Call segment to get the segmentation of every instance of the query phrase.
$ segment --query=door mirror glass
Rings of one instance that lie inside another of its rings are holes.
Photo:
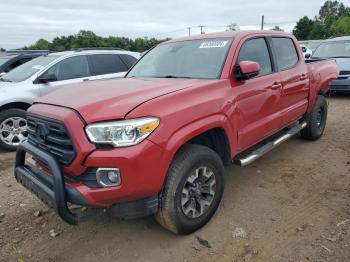
[[[45,74],[43,75],[38,78],[38,82],[41,83],[46,83],[53,82],[57,81],[57,79],[56,75],[52,74]]]
[[[257,62],[251,61],[242,61],[238,63],[236,73],[235,72],[236,79],[240,81],[249,79],[259,75],[260,71],[260,66]]]

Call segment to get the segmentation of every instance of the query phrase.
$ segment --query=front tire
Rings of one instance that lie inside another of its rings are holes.
[[[217,209],[222,198],[224,187],[224,167],[221,158],[211,149],[202,145],[187,144],[176,155],[168,171],[167,177],[160,198],[160,204],[159,209],[156,215],[156,220],[165,228],[177,234],[187,234],[191,233],[205,225],[214,214]]]
[[[304,119],[307,124],[307,126],[301,131],[301,135],[304,139],[311,140],[316,140],[318,139],[323,135],[327,121],[328,107],[326,99],[323,95],[318,95],[315,105],[311,112]]]
[[[0,147],[8,151],[15,151],[20,143],[27,138],[28,134],[27,132],[26,111],[21,109],[8,109],[0,112]]]

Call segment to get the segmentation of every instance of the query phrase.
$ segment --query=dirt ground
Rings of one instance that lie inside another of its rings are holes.
[[[325,135],[319,141],[309,142],[296,137],[265,156],[247,168],[232,166],[226,168],[226,187],[222,203],[213,219],[204,228],[188,236],[176,236],[163,229],[151,218],[128,221],[118,221],[106,215],[96,216],[76,226],[67,225],[33,195],[16,183],[13,174],[14,153],[0,153],[0,261],[202,261],[350,261],[350,97],[337,96],[330,99],[328,124]]]

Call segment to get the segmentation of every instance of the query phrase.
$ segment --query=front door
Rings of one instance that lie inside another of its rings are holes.
[[[235,104],[236,117],[238,132],[238,139],[239,151],[243,151],[277,131],[281,127],[280,100],[281,85],[280,80],[280,75],[274,69],[267,41],[264,37],[246,40],[241,46],[237,60],[236,65],[241,61],[255,61],[260,65],[261,69],[259,75],[251,79],[241,82],[233,88],[234,95],[236,99]]]

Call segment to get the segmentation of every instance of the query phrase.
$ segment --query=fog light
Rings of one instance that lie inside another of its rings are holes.
[[[121,184],[121,180],[120,171],[118,168],[98,168],[96,172],[96,177],[97,181],[101,186],[106,187],[117,186]]]

